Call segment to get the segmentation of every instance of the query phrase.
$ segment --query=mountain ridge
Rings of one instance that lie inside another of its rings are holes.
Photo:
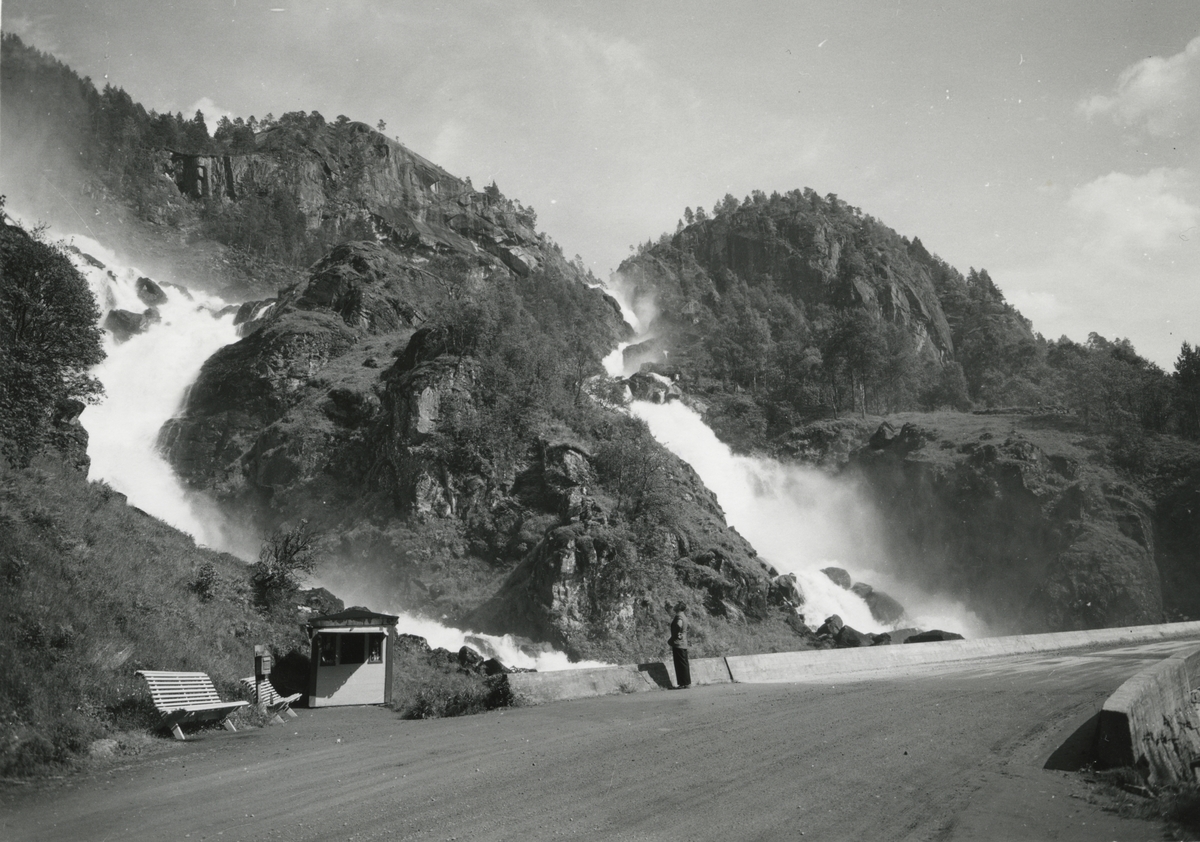
[[[578,655],[625,657],[662,630],[664,606],[680,595],[704,605],[714,648],[744,619],[782,629],[785,606],[770,571],[689,487],[688,472],[635,425],[609,410],[620,389],[601,379],[600,359],[629,332],[593,277],[536,229],[536,215],[490,185],[481,192],[361,123],[296,112],[263,121],[226,121],[211,139],[201,116],[155,115],[109,85],[102,93],[60,67],[21,70],[15,39],[5,36],[9,86],[45,75],[73,89],[55,118],[66,125],[90,108],[84,162],[105,191],[169,235],[220,244],[241,289],[267,295],[241,341],[210,358],[182,416],[166,426],[163,441],[182,476],[267,528],[301,515],[337,528],[336,554],[347,575],[379,575],[377,592],[446,616],[528,623]],[[703,406],[712,428],[741,451],[780,452],[805,437],[805,421],[847,413],[885,415],[906,410],[1016,405],[1067,408],[1089,433],[1127,437],[1120,457],[1137,464],[1136,434],[1183,429],[1190,418],[1181,379],[1169,379],[1122,341],[1046,342],[1007,302],[984,270],[963,274],[838,197],[799,191],[719,201],[712,216],[700,211],[623,263],[619,275],[634,296],[657,306],[656,335],[625,352]],[[481,610],[510,581],[506,592],[542,602],[514,611]],[[605,618],[625,614],[632,609],[633,624],[606,639]],[[565,588],[516,587],[524,582],[559,577]],[[134,140],[121,146],[113,125],[124,125]],[[593,563],[611,571],[612,580],[585,572]],[[586,600],[554,601],[582,587]]]

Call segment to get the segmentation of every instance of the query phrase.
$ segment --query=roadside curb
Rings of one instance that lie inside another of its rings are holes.
[[[851,649],[817,650],[727,657],[729,667],[735,683],[785,683],[802,681],[822,676],[871,671],[883,668],[949,662],[1034,653],[1071,650],[1125,643],[1134,644],[1200,637],[1200,622],[1190,622],[1080,631],[895,645]]]
[[[1099,714],[1094,740],[1095,758],[1102,767],[1110,768],[1128,766],[1136,767],[1153,785],[1168,781],[1195,781],[1193,762],[1200,757],[1200,717],[1192,700],[1193,689],[1200,677],[1200,645],[1188,651],[1172,655],[1132,676],[1105,702]]]
[[[792,683],[844,674],[867,673],[886,668],[982,659],[1003,656],[1194,638],[1200,641],[1200,622],[1190,622],[1079,631],[846,649],[802,651],[695,659],[691,662],[693,685],[732,683]],[[648,663],[548,672],[509,674],[506,680],[517,704],[537,704],[583,698],[669,689],[674,686],[673,666],[667,662]]]

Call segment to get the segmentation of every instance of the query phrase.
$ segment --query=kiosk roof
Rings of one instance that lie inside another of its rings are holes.
[[[310,627],[317,628],[335,626],[366,626],[395,625],[399,619],[397,615],[391,615],[374,612],[362,607],[353,607],[343,611],[330,614],[315,616],[308,619],[306,624]]]

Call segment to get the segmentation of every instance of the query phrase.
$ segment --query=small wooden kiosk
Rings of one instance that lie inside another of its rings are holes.
[[[306,625],[311,643],[311,668],[308,691],[308,707],[345,705],[380,705],[390,701],[392,653],[396,637],[395,626],[398,616],[375,613],[364,608],[356,607],[337,613],[312,617]]]

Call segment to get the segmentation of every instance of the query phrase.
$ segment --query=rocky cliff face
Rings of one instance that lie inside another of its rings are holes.
[[[171,154],[165,165],[180,190],[188,196],[231,207],[254,197],[285,197],[301,215],[307,235],[334,241],[369,234],[397,248],[428,251],[448,251],[476,256],[525,276],[546,259],[539,254],[550,245],[534,228],[534,214],[492,189],[479,191],[395,141],[359,122],[345,122],[329,125],[319,120],[279,124],[257,134],[254,151],[227,155]]]
[[[684,386],[711,404],[710,424],[727,443],[740,450],[761,449],[803,420],[837,416],[839,412],[885,413],[908,409],[969,406],[972,400],[1026,402],[1030,392],[1028,368],[1046,353],[1026,321],[1007,302],[985,271],[971,270],[966,277],[927,251],[917,238],[912,241],[837,198],[799,190],[767,197],[759,191],[742,203],[728,195],[711,216],[687,213],[688,224],[642,247],[618,271],[636,311],[651,319],[647,340],[624,351],[627,366],[653,365],[659,372],[677,375]]]
[[[1156,485],[1153,525],[1155,531],[1157,556],[1163,584],[1163,600],[1168,619],[1173,621],[1200,618],[1200,455],[1191,447],[1170,455],[1169,469],[1162,471],[1161,479]]]
[[[657,300],[661,325],[683,346],[694,343],[691,327],[701,323],[703,314],[740,283],[749,289],[762,288],[780,295],[812,315],[821,307],[857,309],[909,331],[926,354],[953,356],[953,336],[928,269],[908,255],[897,235],[834,198],[827,201],[811,194],[807,199],[764,201],[720,212],[712,219],[694,223],[621,265],[620,272],[636,296]]]
[[[884,427],[849,457],[847,470],[859,479],[888,524],[896,573],[934,592],[942,591],[961,599],[997,632],[1028,633],[1162,622],[1163,602],[1153,504],[1133,485],[1091,459],[1086,451],[1039,430],[1019,430],[994,420],[977,422],[974,429],[941,430],[910,422],[897,431]]]
[[[754,549],[735,531],[727,527],[716,499],[687,464],[665,454],[661,469],[676,512],[671,523],[661,523],[640,539],[633,535],[602,488],[597,487],[592,457],[571,446],[544,447],[540,463],[522,477],[523,483],[537,482],[540,494],[552,501],[546,508],[558,510],[560,520],[544,532],[507,577],[495,594],[464,618],[469,625],[484,631],[507,632],[550,641],[576,655],[617,659],[624,652],[660,651],[674,600],[685,598],[703,623],[744,625],[774,619],[787,623],[791,605],[784,605],[786,596],[803,597],[776,586],[775,572],[757,559]],[[721,651],[721,630],[716,628],[711,643],[696,642],[698,651]],[[529,488],[516,491],[529,502]]]
[[[161,442],[181,477],[264,528],[303,517],[326,534],[330,560],[321,577],[343,592],[369,592],[384,608],[426,611],[481,630],[551,641],[577,656],[640,658],[644,646],[660,648],[671,601],[682,597],[706,607],[714,625],[772,620],[769,573],[743,539],[727,527],[716,501],[687,467],[657,448],[641,455],[657,464],[655,508],[634,510],[600,475],[596,454],[627,422],[587,396],[586,378],[568,389],[549,381],[591,370],[585,340],[606,349],[618,334],[617,310],[551,248],[543,247],[529,258],[538,268],[523,276],[486,250],[399,245],[386,239],[343,243],[311,267],[307,278],[270,301],[245,306],[244,337],[211,357],[189,394],[184,412],[163,429]],[[521,301],[559,300],[577,327],[561,331],[563,345],[543,348],[490,305],[523,311]],[[580,352],[569,366],[558,357]],[[515,371],[530,378],[509,385]],[[551,397],[524,395],[544,388]]]

